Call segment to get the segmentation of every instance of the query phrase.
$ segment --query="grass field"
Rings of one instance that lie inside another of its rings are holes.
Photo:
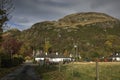
[[[37,66],[36,69],[37,73],[42,76],[43,79],[46,80],[95,80],[96,78],[96,65],[93,61],[93,63],[86,62],[82,63],[84,62],[80,62],[78,63],[62,64],[59,66],[60,65],[53,66],[53,65],[41,67],[42,66]],[[99,62],[99,80],[120,80],[120,62]]]

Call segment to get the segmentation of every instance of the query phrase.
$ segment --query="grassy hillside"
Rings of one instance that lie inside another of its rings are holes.
[[[77,54],[79,54],[84,58],[104,57],[106,57],[112,53],[115,52],[119,52],[120,50],[120,31],[120,22],[119,20],[108,15],[103,13],[89,12],[85,13],[80,13],[72,14],[68,15],[63,18],[62,18],[57,21],[46,21],[34,24],[32,27],[26,30],[22,31],[20,35],[17,36],[20,40],[24,42],[24,44],[23,48],[25,48],[25,50],[29,50],[31,47],[36,50],[45,50],[45,41],[48,42],[49,42],[49,48],[48,46],[50,52],[54,52],[58,51],[59,53],[63,53],[66,49],[69,55],[70,54],[75,54],[75,50],[74,45],[77,45]]]

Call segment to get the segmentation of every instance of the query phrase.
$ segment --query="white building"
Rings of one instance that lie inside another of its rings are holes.
[[[112,55],[109,57],[113,60],[111,61],[120,61],[120,53],[116,53]]]
[[[70,62],[71,60],[71,58],[70,57],[66,57],[57,53],[55,54],[46,54],[48,55],[44,54],[36,55],[35,60],[38,62],[42,61],[46,61],[46,60],[50,62],[48,63],[53,63],[66,62]]]

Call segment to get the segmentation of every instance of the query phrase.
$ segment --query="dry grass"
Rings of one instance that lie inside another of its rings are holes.
[[[46,80],[95,80],[96,76],[96,66],[95,62],[76,62],[74,63],[73,63],[61,65],[60,72],[59,71],[59,67],[58,65],[53,67],[47,68],[44,67],[44,69],[42,68],[41,70],[40,67],[37,67],[36,69],[40,75],[42,75],[43,79]],[[99,76],[100,80],[120,80],[120,62],[99,62]],[[40,70],[41,72],[40,74],[39,72]],[[45,68],[45,72],[44,70]]]

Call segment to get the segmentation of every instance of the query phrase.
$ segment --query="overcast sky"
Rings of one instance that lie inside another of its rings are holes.
[[[10,20],[8,24],[12,27],[15,27],[21,30],[26,29],[31,27],[34,23],[49,20],[49,21],[56,20],[56,21],[61,18],[69,14],[81,12],[100,12],[105,13],[112,16],[120,19],[120,0],[15,0],[14,5],[15,5],[15,9],[13,13],[12,11],[12,16],[13,16],[11,20]]]

